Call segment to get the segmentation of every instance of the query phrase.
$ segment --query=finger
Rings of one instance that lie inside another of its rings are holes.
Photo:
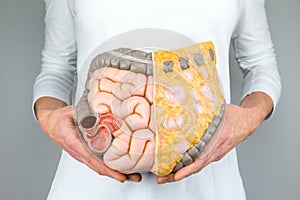
[[[227,148],[224,148],[217,153],[216,153],[212,159],[212,162],[215,162],[221,160],[224,156],[228,155],[227,154],[232,148],[228,146]]]
[[[209,153],[205,155],[205,157],[200,158],[199,156],[194,162],[189,165],[184,167],[176,172],[174,176],[174,179],[177,181],[182,180],[182,179],[187,177],[193,174],[198,172],[204,168],[209,162],[210,164],[210,160],[212,152],[209,152]]]
[[[191,163],[190,165],[184,167],[175,173],[174,178],[175,181],[179,181],[186,177],[187,177],[197,172],[197,168],[199,167],[196,167],[196,164],[198,163],[193,162],[195,163]],[[202,164],[200,163],[199,163],[200,165]]]
[[[124,182],[126,180],[126,176],[125,175],[121,173],[111,169],[106,166],[105,165],[102,160],[97,157],[96,155],[92,154],[86,144],[81,138],[77,129],[75,134],[73,134],[73,140],[74,140],[71,145],[73,147],[69,148],[75,150],[75,155],[71,155],[76,158],[77,157],[79,161],[83,162],[85,164],[93,170],[97,172],[98,174],[108,176],[117,180],[120,182]]]
[[[166,183],[173,182],[175,181],[174,177],[174,173],[173,173],[171,174],[170,174],[166,176],[158,176],[157,178],[157,182],[158,184],[162,184]]]
[[[141,182],[142,178],[142,176],[138,173],[132,173],[134,174],[130,174],[126,175],[126,177],[128,181],[137,182]]]
[[[102,175],[110,177],[122,183],[126,181],[126,175],[123,174],[108,167],[104,164],[102,160],[101,160],[97,157],[93,155],[88,155],[89,153],[88,151],[87,155],[85,152],[84,155],[86,157],[83,157],[84,161],[84,165],[85,164],[93,170],[100,175]]]
[[[107,167],[101,159],[94,155],[87,149],[86,145],[81,145],[83,146],[79,147],[82,154],[83,160],[84,158],[84,163],[99,174],[102,175],[104,175],[115,179],[120,182],[124,182],[127,179],[125,175],[121,173],[111,169]]]
[[[217,150],[224,142],[225,141],[221,140],[218,139],[219,135],[218,136],[214,135],[216,141],[214,142],[216,143],[209,147],[210,143],[194,162],[189,165],[184,167],[175,173],[174,178],[175,181],[178,181],[200,171],[210,163],[214,161],[214,157],[215,159],[217,157],[216,153],[218,152]]]
[[[93,162],[89,163],[86,163],[87,167],[88,166],[95,171],[100,175],[102,175],[107,176],[116,180],[122,183],[126,181],[127,179],[126,175],[123,174],[117,171],[113,170],[109,168],[103,164],[99,164],[99,163],[91,161]]]

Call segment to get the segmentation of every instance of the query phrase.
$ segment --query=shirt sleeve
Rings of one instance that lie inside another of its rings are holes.
[[[265,6],[265,0],[239,0],[239,16],[236,28],[233,34],[232,41],[233,46],[236,52],[236,57],[243,75],[243,89],[242,98],[254,92],[259,91],[263,92],[270,96],[273,102],[273,109],[272,116],[281,95],[281,82],[277,64],[276,56],[271,38],[266,15]]]
[[[44,47],[42,51],[41,66],[41,72],[36,78],[33,89],[33,101],[32,108],[34,114],[34,103],[41,97],[47,96],[59,99],[71,105],[72,95],[72,91],[76,75],[76,68],[77,50],[74,27],[72,4],[70,0],[45,0],[46,13],[44,21],[45,25],[45,36]]]

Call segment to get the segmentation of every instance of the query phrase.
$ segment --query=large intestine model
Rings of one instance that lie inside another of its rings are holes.
[[[205,42],[174,50],[161,50],[148,53],[141,51],[122,48],[99,54],[91,61],[84,93],[76,106],[77,120],[78,126],[83,137],[91,151],[100,157],[108,167],[124,173],[145,172],[151,172],[158,175],[167,175],[193,162],[205,148],[220,125],[225,111],[225,102],[216,71],[216,59],[214,47],[212,42]]]

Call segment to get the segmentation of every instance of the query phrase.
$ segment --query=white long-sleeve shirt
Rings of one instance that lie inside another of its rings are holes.
[[[78,74],[77,101],[83,89],[86,76],[83,69],[93,56],[100,52],[121,47],[127,47],[143,49],[164,48],[177,48],[195,42],[212,41],[215,45],[217,61],[217,68],[223,88],[226,101],[230,103],[229,52],[229,48],[231,41],[236,51],[236,56],[243,74],[243,97],[255,91],[262,91],[269,95],[273,101],[274,110],[280,96],[281,88],[276,59],[268,27],[264,6],[264,0],[212,0],[208,1],[202,0],[154,0],[150,1],[130,0],[124,1],[112,0],[108,1],[94,0],[45,0],[46,5],[45,28],[45,44],[42,54],[42,70],[35,82],[34,89],[33,104],[39,97],[48,96],[57,98],[71,105],[72,101],[72,89],[74,85],[75,75]],[[122,184],[103,176],[98,175],[87,167],[74,159],[63,151],[59,165],[48,198],[53,199],[131,199],[206,199],[238,200],[245,199],[245,194],[237,163],[235,148],[218,162],[212,163],[200,172],[179,182],[157,186],[154,174],[143,174],[143,180],[140,184],[127,182]]]

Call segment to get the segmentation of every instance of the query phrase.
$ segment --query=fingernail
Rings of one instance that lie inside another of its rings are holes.
[[[163,177],[165,178],[160,182],[157,184],[161,184],[170,183],[176,181],[174,177],[174,176],[173,172],[171,175],[170,173],[167,177]]]
[[[159,181],[158,184],[163,184],[168,182],[164,180],[165,181]]]
[[[135,175],[127,175],[127,181],[138,182],[140,182],[142,178],[141,176]]]
[[[184,178],[186,177],[177,177],[179,178],[175,177],[175,181],[180,181]]]
[[[175,174],[174,178],[176,181],[180,181],[186,177],[186,175],[184,173],[183,175],[179,176],[181,175],[177,175],[177,177]]]
[[[141,181],[137,178],[136,178],[131,177],[126,180],[128,181],[135,182],[139,182]]]

